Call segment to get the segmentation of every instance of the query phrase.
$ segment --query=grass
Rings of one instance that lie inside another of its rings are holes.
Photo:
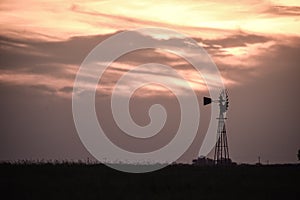
[[[260,166],[242,165],[222,167],[209,166],[173,165],[152,173],[138,174],[132,174],[120,172],[109,168],[101,164],[88,165],[82,164],[72,164],[68,163],[54,164],[49,163],[37,164],[32,163],[14,164],[4,163],[0,165],[0,190],[5,199],[146,199],[222,199],[298,199],[300,196],[300,165],[270,165]]]

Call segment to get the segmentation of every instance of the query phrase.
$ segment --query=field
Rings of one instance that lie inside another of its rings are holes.
[[[132,174],[119,172],[100,164],[93,165],[77,164],[12,164],[4,163],[0,165],[0,189],[3,199],[110,199],[207,199],[300,199],[300,165],[268,165],[262,166],[242,165],[222,167],[209,166],[173,165],[152,173],[140,174]]]

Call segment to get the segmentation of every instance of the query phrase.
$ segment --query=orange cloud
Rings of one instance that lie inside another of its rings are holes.
[[[7,35],[17,33],[19,37],[33,37],[37,39],[56,40],[66,39],[73,36],[79,36],[111,33],[116,31],[147,26],[155,26],[172,28],[190,35],[194,37],[214,38],[229,34],[233,31],[237,31],[242,30],[248,32],[253,32],[263,34],[276,34],[299,35],[300,31],[299,20],[299,3],[295,2],[277,1],[255,1],[251,0],[239,2],[235,1],[228,2],[220,1],[181,1],[177,0],[159,1],[155,0],[145,1],[79,1],[57,0],[53,1],[47,0],[40,1],[34,0],[30,0],[23,4],[16,0],[6,1],[0,3],[1,16],[0,23],[2,29],[2,33]]]

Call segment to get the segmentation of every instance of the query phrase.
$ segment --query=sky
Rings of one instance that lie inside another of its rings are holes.
[[[25,1],[9,0],[1,0],[0,5],[0,86],[1,96],[0,107],[1,111],[0,160],[41,159],[75,160],[92,157],[81,143],[75,128],[72,113],[72,93],[75,77],[83,60],[96,45],[117,33],[138,28],[149,27],[168,28],[184,34],[193,39],[206,50],[219,69],[230,96],[230,108],[227,115],[227,127],[230,158],[239,163],[256,163],[259,155],[263,163],[297,163],[297,152],[300,147],[299,101],[300,47],[300,3],[296,0],[284,0],[262,1],[255,0],[235,1],[191,1],[160,1],[155,0],[143,1],[108,1],[29,0]],[[147,142],[125,137],[114,121],[110,109],[110,97],[114,86],[123,73],[139,65],[155,61],[172,67],[188,81],[197,94],[200,112],[203,116],[196,139],[191,146],[178,161],[189,162],[197,156],[207,127],[210,107],[204,107],[201,103],[202,97],[209,94],[201,77],[186,61],[170,53],[155,49],[149,49],[129,53],[117,59],[105,73],[99,84],[101,87],[97,89],[96,102],[97,114],[106,131],[112,134],[110,138],[121,147],[137,152],[142,152],[160,148],[169,141],[178,127],[178,105],[172,93],[157,85],[151,85],[141,89],[136,92],[131,105],[132,116],[136,123],[142,125],[149,123],[147,111],[151,105],[158,102],[164,105],[169,114],[166,125],[161,133]],[[154,73],[156,77],[161,78],[180,86],[180,81],[166,75],[158,68]],[[151,40],[176,40],[174,36],[155,35]],[[146,72],[141,72],[134,80],[142,82]],[[127,90],[131,82],[123,90]]]

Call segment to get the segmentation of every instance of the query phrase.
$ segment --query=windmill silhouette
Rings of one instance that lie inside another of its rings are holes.
[[[231,163],[231,161],[229,157],[229,153],[228,146],[226,129],[225,122],[226,118],[225,115],[228,110],[229,102],[228,94],[227,90],[222,90],[219,95],[219,99],[215,100],[212,100],[212,99],[208,97],[204,97],[203,102],[204,100],[204,105],[207,105],[211,103],[218,103],[220,112],[219,113],[219,117],[217,118],[218,122],[217,136],[217,140],[215,148],[214,159],[214,164],[227,164]]]

